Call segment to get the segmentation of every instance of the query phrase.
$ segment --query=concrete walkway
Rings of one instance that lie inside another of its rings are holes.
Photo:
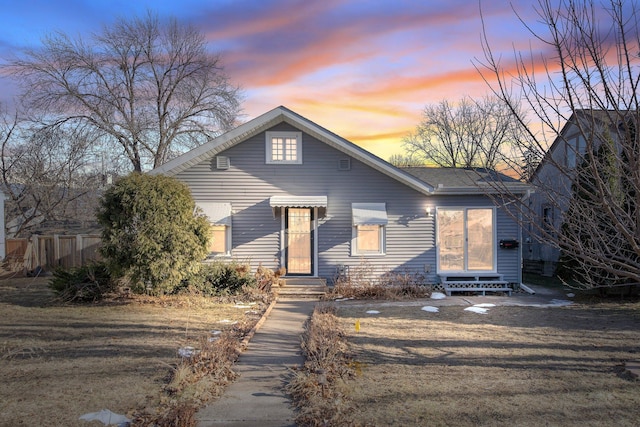
[[[308,299],[282,299],[275,304],[263,325],[251,339],[246,350],[241,355],[236,365],[236,370],[241,376],[226,389],[222,397],[197,412],[198,427],[228,426],[235,427],[280,427],[295,426],[295,414],[290,401],[283,388],[290,367],[301,366],[304,362],[300,347],[300,335],[303,331],[303,324],[309,317],[318,301]],[[556,298],[566,297],[562,291],[536,288],[536,295],[518,294],[510,297],[502,296],[450,296],[440,300],[417,300],[393,302],[351,300],[340,303],[346,305],[374,305],[378,307],[388,305],[418,305],[427,303],[437,306],[468,306],[481,303],[492,303],[504,305],[529,306],[539,304],[549,304]]]
[[[223,396],[197,412],[198,427],[223,426],[249,426],[276,427],[295,426],[295,414],[290,401],[283,389],[284,381],[290,367],[301,366],[304,361],[300,347],[300,335],[303,331],[303,324],[309,318],[317,301],[308,299],[304,300],[285,299],[277,301],[266,321],[249,342],[247,349],[241,355],[236,365],[236,370],[241,376],[226,389]]]

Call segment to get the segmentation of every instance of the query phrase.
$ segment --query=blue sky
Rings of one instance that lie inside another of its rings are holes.
[[[512,10],[512,5],[524,19],[534,23],[535,15],[531,1],[484,0],[480,2],[456,0],[408,1],[327,0],[323,1],[293,0],[238,1],[224,0],[141,1],[102,0],[4,0],[0,17],[0,61],[25,47],[36,47],[44,35],[56,31],[85,36],[120,17],[141,16],[150,10],[158,14],[161,19],[172,16],[196,26],[206,35],[211,50],[222,54],[225,69],[234,83],[243,88],[245,118],[249,119],[282,104],[384,158],[401,151],[401,139],[414,128],[425,105],[445,99],[455,101],[464,96],[479,97],[489,92],[473,65],[473,59],[482,59],[480,6],[486,23],[492,48],[510,57],[513,47],[528,48],[531,38]],[[0,101],[7,103],[16,91],[7,80],[0,77]]]

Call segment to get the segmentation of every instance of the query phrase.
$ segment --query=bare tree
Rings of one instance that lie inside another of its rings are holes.
[[[640,283],[640,144],[636,129],[640,123],[638,88],[640,81],[640,23],[637,3],[614,0],[603,2],[563,0],[559,2],[540,0],[535,8],[538,15],[537,24],[543,24],[543,31],[520,18],[522,23],[543,47],[539,52],[515,52],[511,61],[505,61],[491,50],[486,29],[483,40],[485,58],[478,66],[493,89],[529,133],[528,141],[533,143],[536,151],[549,150],[532,178],[537,194],[549,208],[533,209],[522,206],[523,224],[530,228],[535,238],[560,250],[564,257],[572,260],[572,268],[584,287],[598,287]],[[532,120],[540,124],[542,130],[537,131],[525,124]],[[517,100],[528,107],[524,114],[513,101]],[[553,208],[559,214],[555,219],[548,215]],[[532,147],[520,146],[523,153]]]
[[[101,134],[103,139],[119,146],[130,161],[134,170],[141,171],[146,167],[156,167],[182,152],[201,144],[208,138],[232,127],[239,111],[239,89],[231,85],[223,70],[220,56],[208,53],[204,35],[191,26],[179,24],[174,18],[165,26],[150,11],[145,18],[122,19],[86,40],[80,37],[74,38],[60,32],[51,34],[42,39],[42,49],[27,49],[21,56],[10,61],[7,68],[23,87],[23,102],[27,108],[46,113],[45,118],[48,126],[73,125],[88,125]]]
[[[0,171],[3,190],[8,197],[6,213],[8,223],[13,223],[8,235],[21,235],[43,221],[52,220],[66,220],[72,217],[77,220],[92,218],[95,206],[90,200],[102,183],[99,166],[89,163],[88,151],[97,143],[91,127],[40,128],[35,126],[30,122],[20,119],[17,113],[10,114],[7,110],[1,110],[0,115]]]
[[[388,162],[397,167],[401,167],[421,166],[425,165],[421,161],[416,159],[412,155],[394,154],[389,157]]]
[[[44,220],[67,220],[70,216],[79,217],[83,210],[87,217],[91,217],[95,206],[91,204],[91,195],[95,196],[101,182],[99,170],[87,162],[87,152],[95,144],[95,136],[89,127],[39,128],[26,121],[21,121],[17,113],[11,114],[3,109],[0,113],[0,170],[3,190],[8,197],[7,206],[7,220],[14,223],[8,232],[9,236],[20,235]]]
[[[422,119],[415,131],[403,140],[403,147],[411,157],[419,159],[424,163],[442,167],[485,168],[505,171],[509,169],[517,169],[519,174],[521,168],[514,163],[509,155],[509,148],[519,136],[517,123],[514,119],[510,110],[506,108],[499,98],[487,97],[477,100],[465,97],[455,105],[446,100],[424,107]]]
[[[543,158],[543,153],[542,153],[534,148],[526,148],[526,146],[515,144],[512,147],[512,154],[511,158],[521,160],[521,171],[520,176],[522,180],[528,182],[534,177],[535,173]]]

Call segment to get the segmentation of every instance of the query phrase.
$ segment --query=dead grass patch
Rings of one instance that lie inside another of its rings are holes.
[[[353,375],[346,352],[347,348],[343,333],[335,315],[335,308],[329,305],[317,305],[310,319],[306,322],[302,339],[302,349],[306,359],[304,366],[300,370],[295,372],[287,386],[288,391],[298,405],[298,414],[296,418],[296,423],[301,426],[312,426],[341,425],[346,415],[351,412],[352,408],[349,401],[346,397],[346,380]]]
[[[562,308],[494,307],[485,315],[467,312],[460,306],[440,307],[440,313],[427,313],[415,305],[378,305],[373,301],[363,305],[341,305],[335,310],[340,330],[345,331],[350,353],[361,374],[341,388],[350,404],[346,419],[339,425],[372,426],[392,426],[453,425],[457,426],[502,425],[534,426],[543,425],[586,426],[606,425],[635,426],[640,418],[640,382],[618,375],[620,365],[640,355],[640,304],[620,304],[574,305]],[[372,307],[381,313],[374,315],[365,314]],[[359,333],[353,326],[359,322]]]
[[[373,300],[382,300],[395,301],[404,300],[412,298],[416,299],[429,297],[432,291],[432,287],[423,285],[413,285],[397,286],[381,284],[375,284],[363,286],[346,283],[339,283],[334,286],[330,292],[323,296],[323,300],[332,300],[346,298],[352,299]]]
[[[81,414],[108,409],[136,420],[135,425],[147,425],[152,422],[158,425],[194,425],[190,415],[200,403],[221,393],[221,387],[233,378],[231,363],[237,356],[239,342],[257,321],[266,304],[259,302],[249,308],[230,299],[225,301],[188,295],[176,297],[137,297],[115,298],[100,304],[64,305],[56,302],[47,287],[47,278],[13,278],[0,281],[0,376],[3,380],[0,389],[0,425],[15,426],[47,425],[84,426],[89,424],[78,419]],[[189,345],[200,351],[187,361],[178,356],[178,349]],[[213,330],[221,331],[218,341],[209,341]]]

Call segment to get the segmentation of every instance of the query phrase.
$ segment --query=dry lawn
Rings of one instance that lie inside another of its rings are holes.
[[[196,347],[210,336],[212,330],[228,330],[236,320],[245,328],[259,318],[248,307],[236,308],[233,303],[223,304],[196,297],[132,299],[89,305],[62,305],[54,301],[46,285],[47,278],[15,278],[0,280],[0,426],[80,426],[103,425],[96,421],[90,423],[78,420],[81,415],[106,409],[129,416],[144,408],[149,412],[170,398],[161,392],[171,370],[179,360],[178,349],[184,346]]]
[[[638,426],[640,422],[640,382],[624,370],[625,361],[640,360],[640,303],[576,304],[561,308],[541,308],[497,306],[484,315],[463,311],[464,306],[442,306],[437,314],[422,311],[421,306],[433,304],[430,300],[416,303],[363,303],[340,304],[337,313],[342,328],[346,331],[353,363],[358,372],[355,379],[348,382],[348,397],[354,407],[344,425],[389,426]],[[354,325],[360,319],[360,331],[356,333]],[[369,310],[377,310],[381,314],[365,314]]]

